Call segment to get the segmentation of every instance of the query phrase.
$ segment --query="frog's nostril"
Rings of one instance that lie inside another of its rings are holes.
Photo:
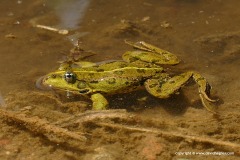
[[[51,78],[56,78],[56,76],[57,75],[53,74],[52,73]],[[49,78],[48,76],[47,80]]]

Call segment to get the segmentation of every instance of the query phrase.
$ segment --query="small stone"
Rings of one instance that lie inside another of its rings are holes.
[[[5,38],[14,39],[17,37],[13,34],[11,33],[6,35],[5,34]]]
[[[142,18],[142,20],[143,22],[151,20],[150,19],[150,17],[148,16],[146,16]]]
[[[165,21],[161,22],[161,27],[166,28],[171,28],[171,26],[169,22]]]
[[[10,155],[11,152],[9,151],[4,152],[7,154],[5,155]]]

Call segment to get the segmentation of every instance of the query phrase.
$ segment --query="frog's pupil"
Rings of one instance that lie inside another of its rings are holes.
[[[76,78],[75,74],[70,72],[66,72],[64,76],[64,79],[69,83],[75,83],[76,79]]]

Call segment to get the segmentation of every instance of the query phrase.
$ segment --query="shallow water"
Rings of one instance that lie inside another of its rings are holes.
[[[35,81],[40,77],[57,68],[61,59],[73,48],[78,37],[83,48],[97,54],[86,59],[94,62],[121,59],[122,53],[132,48],[124,44],[124,40],[139,41],[145,41],[176,54],[182,60],[180,65],[172,67],[165,66],[169,71],[178,73],[190,70],[195,70],[201,73],[209,82],[212,86],[212,96],[219,99],[218,110],[220,117],[217,119],[204,109],[199,101],[196,85],[187,85],[180,94],[167,100],[158,100],[144,93],[112,97],[111,108],[125,108],[139,116],[163,123],[171,129],[185,129],[187,133],[214,137],[214,138],[233,142],[239,144],[239,134],[240,103],[239,98],[240,90],[239,75],[240,53],[240,12],[239,7],[240,1],[236,0],[224,1],[220,0],[198,1],[182,0],[178,1],[174,0],[134,0],[130,1],[124,0],[92,0],[50,1],[38,0],[34,1],[27,0],[13,1],[1,0],[0,5],[0,32],[1,36],[0,43],[0,71],[1,75],[0,86],[0,91],[11,109],[16,111],[27,106],[53,106],[53,102],[40,97],[37,93],[49,94],[38,90],[35,85]],[[128,135],[121,132],[121,137],[108,135],[116,141],[122,141],[114,143],[107,139],[107,133],[95,130],[93,134],[104,134],[106,143],[92,140],[91,144],[99,142],[92,148],[115,147],[119,149],[115,152],[105,153],[112,155],[112,159],[125,154],[128,160],[136,156],[140,159],[182,158],[173,154],[177,151],[177,143],[181,144],[179,151],[226,151],[222,148],[200,144],[195,145],[178,140],[171,142],[152,135],[144,134],[142,136],[151,138],[156,147],[155,141],[159,142],[163,149],[151,157],[147,157],[143,149],[143,144],[134,138],[141,136],[136,134],[131,134],[129,141],[136,145],[135,150],[125,139]],[[22,144],[13,149],[14,142],[5,143],[5,139],[15,135],[6,131],[12,130],[4,123],[0,123],[4,128],[0,137],[0,144],[5,149],[0,152],[0,156],[20,159],[27,155],[38,159],[42,153],[38,152],[31,156],[29,146]],[[48,142],[44,142],[46,146],[35,146],[49,158],[54,158],[59,151],[59,157],[74,157],[80,153],[76,151],[65,156],[63,151],[70,150],[62,148],[51,153],[47,148]],[[64,35],[34,27],[32,23],[50,26],[71,31],[68,35]],[[46,114],[44,108],[27,114],[51,119],[50,115]],[[140,108],[141,102],[129,102],[129,97],[137,99],[147,95],[149,100]],[[19,143],[23,141],[20,136],[34,138],[26,132],[16,138]],[[86,156],[81,158],[93,157],[89,151],[83,151]],[[206,156],[205,158],[227,158],[222,156],[217,157]],[[201,158],[192,155],[184,158]],[[58,113],[60,118],[66,116],[61,113]],[[166,147],[166,143],[172,143],[170,147]],[[24,151],[13,151],[20,148]],[[94,151],[99,154],[105,151]],[[36,96],[30,92],[37,92]],[[57,107],[50,107],[53,111]],[[229,159],[237,157],[228,156]],[[57,147],[52,144],[52,148]],[[173,152],[167,151],[169,148]]]

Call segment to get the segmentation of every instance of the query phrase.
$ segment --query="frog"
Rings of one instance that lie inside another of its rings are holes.
[[[109,95],[126,94],[144,87],[148,93],[153,96],[162,99],[169,98],[171,95],[179,93],[179,90],[184,86],[192,79],[198,86],[198,92],[203,106],[209,111],[216,114],[215,107],[212,103],[216,101],[210,98],[210,94],[211,86],[202,75],[195,71],[188,71],[177,75],[171,76],[165,70],[162,66],[165,65],[175,65],[181,62],[175,54],[143,41],[136,42],[124,41],[129,45],[133,47],[134,51],[126,51],[122,56],[122,60],[109,61],[102,63],[84,62],[79,61],[79,63],[62,63],[58,69],[45,75],[42,81],[42,85],[47,86],[55,90],[61,90],[66,91],[69,93],[77,94],[89,98],[92,102],[92,110],[101,110],[108,109],[109,103],[106,97]]]

